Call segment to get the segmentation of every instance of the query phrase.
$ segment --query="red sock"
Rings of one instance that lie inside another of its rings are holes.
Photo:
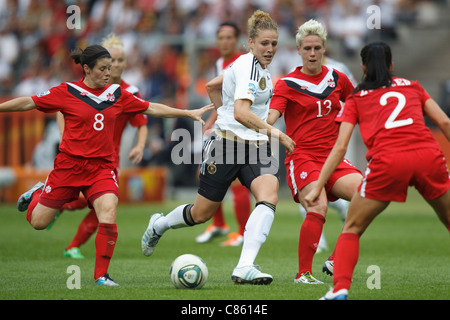
[[[38,204],[42,190],[39,189],[35,191],[32,196],[32,199],[28,207],[26,217],[27,221],[31,224],[31,221],[32,213],[37,204]]]
[[[359,236],[355,234],[351,233],[344,233],[339,236],[336,246],[336,254],[334,262],[333,274],[334,292],[343,289],[349,289],[351,284],[353,272],[358,260],[359,252]]]
[[[79,247],[85,243],[97,229],[98,225],[98,219],[93,208],[89,212],[81,222],[75,235],[72,241],[67,248],[68,250],[74,247]]]
[[[336,253],[336,245],[332,253],[328,259],[328,260],[333,261],[334,261]]]
[[[325,218],[321,215],[317,213],[312,212],[308,212],[300,230],[299,243],[298,250],[299,268],[299,272],[298,276],[308,271],[312,273],[312,265],[313,257],[317,249],[317,248],[325,221]]]
[[[220,204],[220,205],[213,217],[213,225],[217,227],[224,227],[225,225],[225,223],[223,211],[222,204]]]
[[[87,200],[83,197],[82,197],[78,199],[70,202],[63,205],[60,210],[62,211],[65,210],[73,211],[78,209],[82,209],[88,206],[88,204]]]
[[[236,219],[238,223],[238,233],[243,236],[246,224],[250,214],[251,208],[251,204],[250,195],[248,190],[245,186],[239,185],[231,188],[233,195],[233,202],[235,214]]]
[[[97,235],[95,240],[96,252],[95,266],[94,275],[94,279],[104,276],[108,269],[111,258],[113,254],[114,249],[118,235],[117,230],[117,225],[113,224],[99,223]]]
[[[336,253],[335,254],[336,250],[336,246],[332,253],[328,259],[328,260],[333,261],[334,261]]]

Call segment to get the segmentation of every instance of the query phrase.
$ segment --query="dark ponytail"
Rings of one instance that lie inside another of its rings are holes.
[[[382,42],[376,42],[367,45],[362,49],[360,55],[361,55],[362,63],[365,67],[366,71],[362,81],[355,89],[354,93],[362,90],[371,90],[383,87],[389,87],[392,83],[392,75],[390,68],[392,61],[392,56],[390,47],[386,44]]]
[[[89,68],[92,69],[94,68],[98,59],[105,58],[111,58],[110,53],[103,47],[99,45],[91,45],[87,47],[86,46],[85,50],[81,50],[80,48],[76,49],[70,54],[70,58],[73,59],[76,64],[80,64],[81,66],[88,65]],[[85,74],[84,69],[83,70],[83,74]]]

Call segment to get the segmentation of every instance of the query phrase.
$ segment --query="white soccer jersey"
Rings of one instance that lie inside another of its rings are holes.
[[[223,105],[217,110],[218,116],[215,126],[219,130],[223,131],[227,130],[232,132],[242,139],[249,140],[268,140],[267,135],[262,134],[246,127],[234,119],[234,104],[237,99],[247,99],[252,101],[251,111],[266,122],[268,114],[270,102],[273,92],[273,86],[270,74],[267,68],[263,69],[255,56],[251,52],[241,56],[228,68],[224,72],[222,88],[222,97]]]

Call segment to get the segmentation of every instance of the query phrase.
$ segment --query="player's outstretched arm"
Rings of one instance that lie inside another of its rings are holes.
[[[153,117],[166,118],[170,118],[185,117],[190,118],[194,120],[199,121],[204,125],[204,121],[202,119],[202,115],[206,112],[214,108],[212,104],[205,106],[201,108],[191,110],[174,108],[163,104],[157,103],[151,103],[150,101],[148,109],[143,113]]]
[[[28,111],[36,108],[36,106],[34,102],[31,97],[18,97],[20,98],[15,98],[13,99],[0,104],[0,112],[19,112]]]

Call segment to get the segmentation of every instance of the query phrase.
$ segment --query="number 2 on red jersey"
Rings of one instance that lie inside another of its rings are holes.
[[[397,118],[403,109],[406,104],[406,100],[405,96],[401,93],[395,91],[391,91],[382,95],[380,99],[380,106],[386,106],[389,98],[397,98],[397,104],[395,108],[388,118],[385,124],[385,129],[390,129],[410,125],[414,122],[412,118],[402,119],[397,119]]]

